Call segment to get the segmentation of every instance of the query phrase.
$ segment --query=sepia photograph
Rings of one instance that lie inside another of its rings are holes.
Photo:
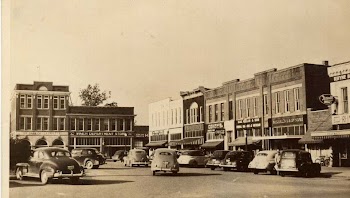
[[[1,6],[1,197],[20,198],[80,198],[84,197],[153,198],[216,198],[329,197],[350,197],[350,0],[248,0],[186,0],[2,0]]]

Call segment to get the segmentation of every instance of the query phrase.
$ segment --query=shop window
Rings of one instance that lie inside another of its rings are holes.
[[[59,130],[65,130],[65,118],[59,118]]]
[[[344,145],[341,150],[340,153],[341,160],[342,159],[348,159],[348,146],[346,145]]]

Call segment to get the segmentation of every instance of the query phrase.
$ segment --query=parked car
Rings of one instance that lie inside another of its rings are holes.
[[[254,172],[254,174],[258,174],[260,172],[268,172],[271,174],[276,174],[276,171],[274,167],[275,165],[275,156],[277,152],[277,150],[267,150],[263,151],[259,151],[251,162],[249,163],[248,168]]]
[[[203,151],[199,150],[184,150],[179,152],[179,154],[180,154],[177,160],[180,165],[188,165],[192,167],[205,166],[207,161],[207,157],[205,155]]]
[[[124,164],[125,166],[129,166],[131,167],[135,165],[139,166],[141,165],[148,166],[149,164],[148,156],[147,155],[146,151],[145,151],[141,149],[133,149],[129,151],[127,156],[124,157]]]
[[[51,147],[47,147],[43,148],[39,148],[34,150],[28,162],[29,163],[16,163],[16,178],[21,180],[25,177],[33,177],[40,178],[41,182],[45,184],[49,183],[53,178],[70,178],[71,182],[74,184],[79,182],[79,178],[84,175],[84,169],[76,160],[71,157],[71,153],[67,150],[61,148]]]
[[[215,170],[215,168],[218,168],[224,158],[225,158],[226,154],[230,151],[226,150],[217,150],[215,151],[214,151],[212,155],[210,157],[207,163],[206,162],[206,167],[208,167],[212,170]]]
[[[123,150],[117,150],[112,157],[112,160],[115,162],[119,161],[124,162],[123,158],[127,155],[127,151]]]
[[[295,174],[306,177],[312,176],[316,176],[320,173],[321,169],[321,165],[318,163],[313,163],[309,152],[303,150],[293,149],[289,149],[287,150],[283,150],[281,153],[280,161],[274,166],[276,170],[279,175],[284,176],[287,174]]]
[[[99,167],[101,165],[105,164],[106,159],[105,158],[97,149],[93,148],[78,148],[72,150],[72,154],[73,158],[77,160],[80,164],[82,166],[85,168],[90,169],[94,168],[95,169]]]
[[[224,159],[220,165],[220,167],[223,167],[223,170],[226,171],[233,169],[240,171],[247,171],[248,169],[248,165],[252,159],[252,156],[250,152],[246,151],[229,151],[231,152],[227,153]]]
[[[173,174],[177,174],[179,171],[179,164],[177,161],[177,154],[176,150],[172,149],[161,148],[154,150],[154,157],[151,164],[151,170],[154,176],[156,173],[157,172],[172,172]]]

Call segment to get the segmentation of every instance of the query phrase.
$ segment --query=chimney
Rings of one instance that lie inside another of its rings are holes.
[[[329,62],[327,61],[323,61],[323,65],[328,66],[329,66]]]

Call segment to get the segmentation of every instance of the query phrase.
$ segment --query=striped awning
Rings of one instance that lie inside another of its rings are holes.
[[[311,137],[314,139],[329,139],[346,138],[350,138],[350,131],[349,129],[347,130],[335,130],[323,131],[319,131],[311,132]]]
[[[230,143],[228,143],[228,146],[244,146],[246,143],[246,138],[244,137],[239,137],[235,139],[236,140]],[[247,145],[256,144],[260,142],[262,140],[253,140],[252,137],[247,137]]]

